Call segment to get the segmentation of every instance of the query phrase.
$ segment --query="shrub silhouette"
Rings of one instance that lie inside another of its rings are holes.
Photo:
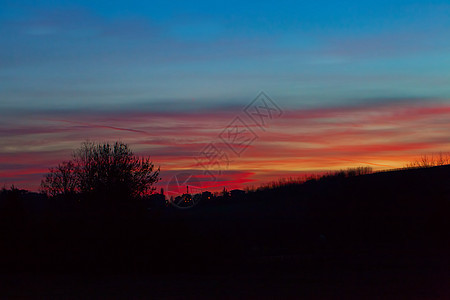
[[[10,223],[18,220],[22,217],[24,213],[22,197],[26,192],[25,190],[19,189],[12,185],[10,189],[6,189],[4,186],[0,191],[0,219],[5,220]]]
[[[50,168],[48,173],[40,185],[42,189],[48,196],[69,195],[82,195],[90,198],[108,200],[127,200],[134,199],[142,195],[151,193],[154,189],[153,184],[159,181],[159,167],[157,170],[149,158],[139,157],[135,156],[127,144],[121,142],[98,144],[90,142],[84,142],[81,147],[74,152],[72,160],[61,163],[55,168]]]

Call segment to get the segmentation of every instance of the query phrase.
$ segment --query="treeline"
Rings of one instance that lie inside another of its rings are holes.
[[[324,174],[311,174],[303,178],[298,177],[298,178],[291,177],[287,178],[281,178],[276,181],[273,181],[269,183],[256,188],[248,188],[247,191],[262,191],[267,190],[274,189],[287,186],[293,186],[300,185],[306,182],[313,181],[324,181],[332,179],[343,178],[347,178],[357,176],[365,175],[373,173],[373,167],[361,166],[360,167],[350,168],[344,170],[340,170],[328,172]]]
[[[438,152],[440,153],[425,154],[423,155],[419,158],[407,164],[406,169],[411,168],[427,168],[431,167],[449,165],[450,163],[450,153]]]

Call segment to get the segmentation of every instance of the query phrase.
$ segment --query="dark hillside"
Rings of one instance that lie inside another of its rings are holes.
[[[28,281],[62,276],[72,283],[66,285],[67,293],[86,296],[78,289],[86,283],[74,280],[74,276],[95,280],[116,274],[109,284],[134,289],[148,295],[180,297],[184,295],[225,296],[224,292],[245,297],[266,297],[294,294],[327,298],[338,295],[359,297],[410,298],[437,298],[448,296],[450,280],[449,242],[450,184],[450,166],[432,168],[396,171],[351,177],[333,176],[295,185],[291,185],[249,193],[243,198],[204,202],[189,210],[178,210],[170,207],[154,212],[146,212],[135,207],[122,207],[118,209],[93,210],[76,202],[57,202],[35,197],[43,205],[30,205],[30,197],[5,197],[1,198],[0,263],[4,278],[17,278],[25,287]],[[10,295],[27,296],[17,282],[9,291]],[[211,278],[221,278],[227,287],[207,285]],[[130,276],[136,276],[152,289],[135,286]],[[48,293],[44,286],[35,287],[37,293]],[[179,285],[171,281],[175,279],[186,283]],[[196,276],[183,277],[187,272]]]

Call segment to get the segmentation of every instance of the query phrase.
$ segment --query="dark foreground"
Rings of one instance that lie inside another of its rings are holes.
[[[393,172],[346,178],[335,178],[284,187],[247,195],[244,199],[231,199],[214,203],[201,202],[196,208],[184,211],[169,209],[146,212],[127,208],[100,210],[74,204],[67,210],[67,205],[53,204],[50,209],[30,211],[26,203],[3,209],[0,233],[0,296],[13,298],[56,297],[72,298],[101,297],[107,298],[154,297],[185,298],[324,298],[361,299],[373,298],[394,299],[444,299],[450,297],[449,221],[450,205],[450,167]]]

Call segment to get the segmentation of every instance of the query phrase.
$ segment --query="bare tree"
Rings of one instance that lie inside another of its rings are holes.
[[[78,178],[76,175],[77,167],[73,161],[64,161],[56,167],[49,169],[49,172],[41,182],[41,188],[46,194],[50,196],[63,195],[73,195],[79,191],[79,183]]]
[[[425,168],[437,166],[441,166],[450,164],[450,153],[446,153],[441,152],[428,155],[424,154],[418,159],[406,165],[407,168]]]
[[[113,199],[130,199],[145,194],[151,193],[154,189],[153,184],[160,180],[159,176],[159,172],[149,158],[139,157],[135,156],[127,144],[120,142],[99,144],[87,142],[74,152],[73,160],[61,164],[56,168],[52,168],[42,183],[42,189],[50,195],[64,194],[68,192],[74,192],[98,198]]]

